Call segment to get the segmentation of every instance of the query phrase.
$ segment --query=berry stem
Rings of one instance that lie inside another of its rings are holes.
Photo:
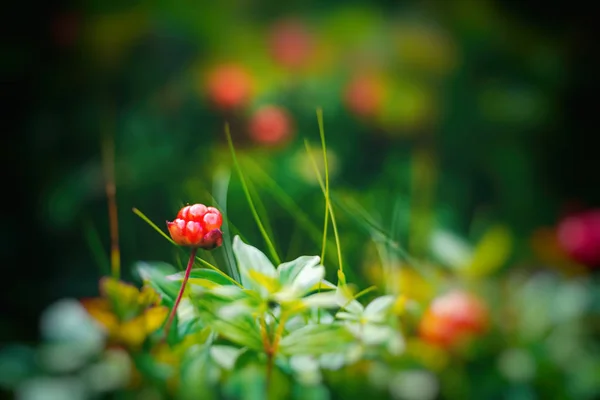
[[[191,249],[190,257],[186,268],[185,275],[183,280],[177,297],[174,305],[170,313],[169,318],[165,327],[165,338],[168,336],[169,330],[173,320],[182,297],[194,263],[197,250],[195,247]]]

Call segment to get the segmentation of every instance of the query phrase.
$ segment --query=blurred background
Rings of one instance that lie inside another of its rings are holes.
[[[552,280],[534,281],[534,299],[550,298],[560,284],[578,284],[564,300],[592,325],[589,335],[598,334],[597,275],[599,230],[597,215],[589,217],[575,235],[557,236],[557,228],[564,219],[600,206],[600,183],[594,127],[598,78],[592,14],[584,2],[463,0],[449,1],[244,1],[193,2],[171,1],[91,1],[40,5],[12,4],[3,64],[10,92],[8,112],[19,120],[4,146],[7,207],[3,211],[3,253],[5,276],[2,286],[1,342],[39,340],[38,323],[41,311],[58,298],[96,296],[98,279],[109,272],[110,229],[106,184],[112,157],[123,277],[133,279],[129,267],[137,260],[162,260],[178,264],[179,253],[131,211],[137,207],[162,228],[185,203],[214,203],[233,165],[222,127],[229,121],[236,150],[262,215],[268,217],[277,249],[284,259],[320,252],[324,201],[303,142],[306,138],[321,161],[316,109],[323,108],[330,177],[349,278],[362,288],[381,281],[378,247],[373,244],[373,232],[379,232],[427,268],[408,263],[418,278],[405,278],[405,290],[425,303],[442,290],[422,274],[425,270],[453,276],[473,251],[483,260],[473,287],[502,305],[506,301],[495,288],[517,288],[528,276],[549,271]],[[231,174],[227,207],[232,230],[265,249],[235,173]],[[334,253],[328,273],[333,280],[337,266]],[[586,391],[593,394],[598,381],[590,377]],[[600,367],[593,363],[584,369],[593,377]],[[599,346],[593,335],[584,352]],[[524,357],[513,351],[504,364]]]

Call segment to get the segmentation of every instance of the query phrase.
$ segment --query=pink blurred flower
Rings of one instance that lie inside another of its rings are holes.
[[[600,266],[600,210],[587,210],[589,211],[579,212],[566,217],[559,223],[557,231],[557,237],[560,245],[569,256],[573,260],[587,266]]]

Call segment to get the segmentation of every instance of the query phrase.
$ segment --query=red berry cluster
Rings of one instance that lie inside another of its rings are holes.
[[[202,204],[196,204],[184,207],[179,211],[175,220],[171,222],[167,221],[167,226],[172,239],[179,245],[207,249],[212,249],[222,244],[222,233],[220,229],[222,224],[222,217],[220,211],[213,207],[208,207]]]

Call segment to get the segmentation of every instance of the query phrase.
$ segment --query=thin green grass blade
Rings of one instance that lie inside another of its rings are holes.
[[[343,263],[342,259],[341,248],[337,226],[333,209],[327,193],[326,195],[326,188],[317,165],[316,161],[312,155],[311,148],[309,143],[305,138],[305,145],[307,153],[313,165],[317,179],[322,191],[325,196],[328,209],[331,216],[331,221],[333,228],[335,241],[336,241],[337,250],[339,267],[339,271],[343,274]]]
[[[155,224],[144,214],[138,209],[134,207],[132,210],[135,214],[143,220],[162,236],[171,243],[176,246],[178,246],[174,241]]]
[[[225,133],[232,156],[234,164],[240,178],[245,195],[252,213],[260,231],[266,243],[271,256],[277,265],[282,263],[271,240],[268,235],[262,222],[258,214],[252,198],[251,198],[247,184],[237,158],[231,137],[229,125],[227,122],[225,125]]]
[[[322,109],[318,108],[316,111],[318,124],[322,147],[324,160],[325,172],[325,201],[326,201],[324,217],[323,234],[322,248],[321,259],[323,259],[326,251],[327,233],[329,218],[329,207],[330,201],[329,194],[330,196],[329,187],[329,170],[328,165],[326,144],[324,132],[323,115]]]
[[[400,256],[407,264],[406,266],[410,266],[423,276],[427,278],[434,278],[432,267],[419,261],[419,260],[411,256],[403,246],[397,241],[390,237],[390,234],[385,231],[368,213],[364,208],[353,199],[347,198],[343,201],[333,196],[333,200],[360,226],[367,231],[374,241],[386,244],[391,252]]]
[[[219,169],[216,172],[213,187],[213,191],[216,197],[213,199],[221,211],[223,218],[222,230],[223,232],[223,245],[225,258],[230,272],[234,279],[239,282],[241,281],[240,275],[236,264],[234,254],[232,248],[232,237],[230,233],[227,203],[229,188],[230,177],[231,175],[229,170]]]
[[[268,214],[263,202],[260,197],[258,192],[252,182],[251,180],[247,181],[249,191],[253,197],[258,214],[263,222],[263,225],[267,234],[271,238],[274,247],[277,254],[280,254],[277,244],[274,239],[275,235],[274,235]]]
[[[300,208],[289,194],[282,189],[276,181],[272,178],[255,162],[248,158],[245,163],[252,171],[253,176],[257,176],[261,183],[265,185],[279,205],[285,209],[289,214],[293,216],[300,226],[316,244],[321,244],[321,232],[317,226],[312,222],[307,214]],[[325,255],[333,261],[338,256],[333,252],[328,249]],[[335,245],[329,239],[329,245]]]

